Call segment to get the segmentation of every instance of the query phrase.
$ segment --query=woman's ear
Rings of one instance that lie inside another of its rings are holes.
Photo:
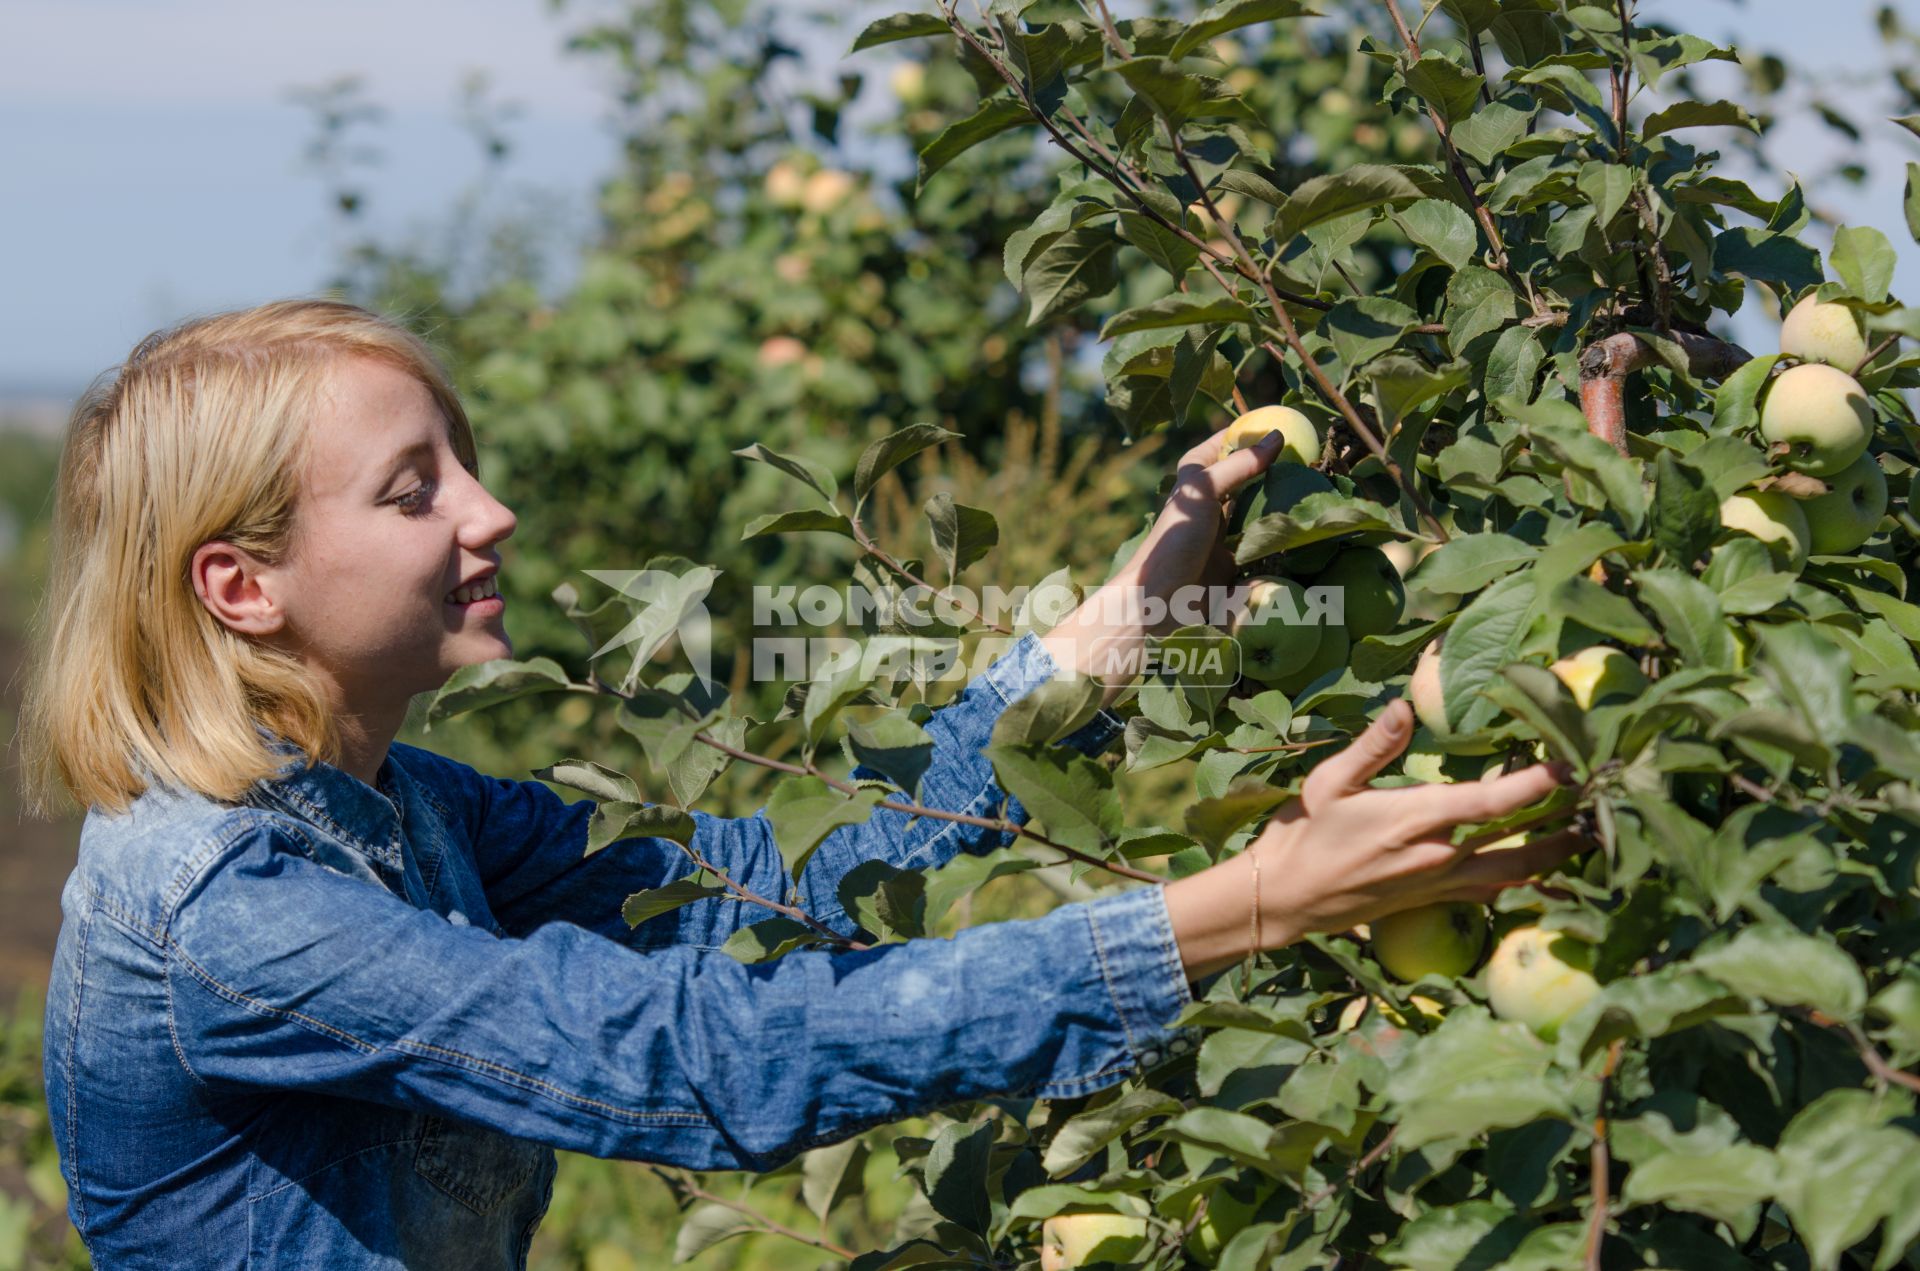
[[[286,616],[277,599],[280,579],[276,571],[245,550],[216,539],[200,546],[191,558],[188,575],[196,593],[208,610],[229,629],[245,635],[266,636],[280,632],[286,625]]]

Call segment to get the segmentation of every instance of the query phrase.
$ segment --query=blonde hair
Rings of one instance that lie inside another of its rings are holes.
[[[332,364],[344,356],[374,357],[412,375],[430,391],[447,418],[455,451],[470,470],[476,465],[471,427],[446,373],[428,344],[393,321],[346,302],[302,298],[199,318],[147,336],[121,366],[101,375],[77,401],[68,425],[56,483],[50,572],[33,631],[20,727],[27,805],[37,816],[57,813],[63,792],[81,806],[122,812],[154,781],[231,803],[283,764],[257,726],[268,728],[318,761],[337,762],[340,738],[320,682],[295,656],[228,629],[201,603],[188,576],[192,555],[204,543],[219,539],[273,564],[290,549],[313,419]]]

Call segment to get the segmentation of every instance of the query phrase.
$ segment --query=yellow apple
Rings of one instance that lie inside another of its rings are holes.
[[[756,360],[762,367],[773,368],[795,364],[804,360],[808,353],[807,346],[799,340],[791,336],[781,335],[770,337],[761,343],[756,355]]]
[[[1090,1212],[1057,1215],[1043,1222],[1040,1262],[1043,1271],[1066,1271],[1099,1262],[1124,1262],[1132,1258],[1145,1241],[1147,1229],[1145,1219],[1109,1212]]]
[[[789,160],[778,160],[770,167],[765,176],[764,189],[768,199],[778,206],[797,209],[801,204],[803,194],[806,184],[806,176],[799,166]]]
[[[1295,408],[1271,404],[1242,414],[1230,424],[1222,441],[1219,458],[1223,459],[1236,450],[1252,446],[1275,430],[1283,435],[1283,446],[1274,463],[1289,462],[1309,467],[1319,461],[1323,443],[1311,420]]]
[[[1592,974],[1593,947],[1567,936],[1530,925],[1514,928],[1501,939],[1484,973],[1489,1004],[1497,1017],[1522,1022],[1545,1040],[1554,1040],[1562,1024],[1598,994],[1601,988]]]
[[[1649,687],[1649,680],[1629,655],[1616,648],[1596,645],[1559,659],[1550,668],[1566,687],[1582,710],[1590,709],[1596,704],[1612,700],[1636,698]]]
[[[925,97],[926,85],[926,68],[921,62],[906,61],[896,66],[889,76],[889,86],[897,100],[910,107],[920,104]]]
[[[1810,550],[1810,533],[1806,518],[1798,501],[1776,490],[1738,492],[1724,500],[1720,509],[1720,521],[1728,530],[1751,535],[1767,545],[1777,563],[1794,572],[1803,567]]]
[[[1229,634],[1240,647],[1242,674],[1263,684],[1274,684],[1298,671],[1310,661],[1322,641],[1324,628],[1306,620],[1305,588],[1291,578],[1263,577],[1249,581],[1245,608],[1230,621]]]
[[[1872,453],[1864,453],[1848,467],[1826,479],[1831,488],[1827,494],[1801,500],[1800,505],[1809,527],[1810,549],[1813,554],[1834,555],[1850,553],[1868,541],[1877,529],[1888,508],[1887,479]]]
[[[1786,464],[1794,470],[1817,476],[1830,476],[1847,467],[1866,450],[1876,421],[1871,403],[1858,382],[1845,372],[1818,362],[1795,366],[1779,376],[1766,391],[1760,410],[1760,432],[1768,443],[1787,445]]]
[[[1376,958],[1384,969],[1402,981],[1412,982],[1426,975],[1453,977],[1466,974],[1478,962],[1487,941],[1488,925],[1483,907],[1465,902],[1437,902],[1389,914],[1371,922],[1371,941]]]
[[[1422,650],[1409,683],[1408,695],[1419,721],[1437,737],[1449,737],[1453,734],[1446,715],[1441,677],[1441,640],[1435,640]]]
[[[1785,318],[1780,335],[1781,353],[1804,361],[1824,363],[1850,373],[1863,361],[1869,348],[1855,313],[1845,305],[1818,301],[1810,294],[1796,305]]]
[[[806,178],[800,198],[801,205],[805,211],[818,215],[826,215],[841,207],[854,192],[857,186],[856,179],[849,173],[836,169],[826,168],[813,173]]]

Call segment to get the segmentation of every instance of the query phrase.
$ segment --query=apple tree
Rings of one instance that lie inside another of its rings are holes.
[[[1108,408],[1129,435],[1202,431],[1259,406],[1299,411],[1319,444],[1237,499],[1232,547],[1244,578],[1346,587],[1350,611],[1288,662],[1229,690],[1170,672],[1140,682],[1116,765],[1052,747],[1091,712],[1093,688],[1054,684],[1008,712],[989,752],[1005,789],[1042,814],[1005,849],[930,872],[857,871],[842,897],[872,942],[923,936],[985,880],[1067,858],[1087,873],[1152,883],[1240,852],[1324,754],[1405,693],[1422,721],[1396,780],[1466,780],[1542,757],[1570,764],[1579,784],[1564,799],[1475,833],[1489,844],[1574,820],[1596,845],[1564,870],[1503,894],[1491,913],[1418,914],[1260,956],[1209,981],[1185,1020],[1204,1040],[1130,1083],[1073,1101],[994,1100],[885,1137],[920,1193],[882,1247],[856,1249],[767,1221],[687,1175],[683,1254],[746,1230],[782,1230],[862,1268],[1051,1266],[1104,1261],[1144,1267],[1879,1268],[1920,1265],[1920,971],[1920,743],[1920,606],[1907,598],[1920,524],[1907,509],[1920,432],[1903,392],[1920,383],[1920,316],[1891,295],[1895,246],[1870,227],[1821,234],[1798,184],[1758,190],[1722,171],[1715,145],[1761,127],[1745,106],[1692,93],[1698,69],[1735,53],[1640,18],[1630,0],[1355,1],[1321,15],[1295,0],[1226,0],[1198,14],[1116,17],[1102,0],[1002,0],[967,14],[946,1],[871,24],[854,49],[930,39],[967,69],[980,98],[920,147],[922,182],[976,145],[1017,132],[1069,159],[1055,198],[1002,245],[1032,326],[1100,314]],[[762,722],[687,675],[648,676],[659,630],[627,665],[577,683],[557,666],[493,666],[456,677],[434,706],[442,714],[531,689],[606,694],[683,807],[770,729],[800,733],[802,758],[769,813],[790,863],[875,806],[911,808],[926,707],[918,686],[826,670]],[[1350,52],[1380,131],[1367,160],[1311,171],[1308,132],[1261,106],[1262,46],[1304,65]],[[802,503],[748,531],[862,537],[868,498],[908,458],[953,436],[915,423],[866,447],[845,491],[830,462],[755,446],[734,452],[791,476]],[[729,946],[750,961],[847,941],[777,897],[747,895],[690,849],[686,879],[628,902],[634,922],[695,898],[724,894],[767,911]],[[573,760],[548,772],[603,800],[595,833],[689,837],[685,812],[644,802],[630,777]],[[866,1141],[814,1151],[792,1167],[818,1216],[859,1204]],[[1193,795],[1174,825],[1124,825],[1118,782],[1187,762]],[[992,513],[929,500],[949,581],[997,541]],[[1731,343],[1730,317],[1752,300],[1788,315],[1776,352]],[[867,633],[907,643],[989,630],[962,615],[941,632],[910,631],[882,615]],[[1905,214],[1920,238],[1920,165],[1912,166]],[[1229,633],[1195,626],[1169,639],[1218,645]],[[870,575],[911,574],[897,559],[871,557]],[[843,754],[882,776],[838,776]]]

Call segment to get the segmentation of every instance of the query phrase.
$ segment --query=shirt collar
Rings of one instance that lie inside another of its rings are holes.
[[[369,858],[396,871],[403,870],[404,786],[407,780],[389,751],[376,775],[376,786],[369,785],[335,765],[310,759],[300,748],[262,725],[255,725],[271,750],[284,758],[278,776],[256,782],[256,791],[268,801],[313,824]]]

